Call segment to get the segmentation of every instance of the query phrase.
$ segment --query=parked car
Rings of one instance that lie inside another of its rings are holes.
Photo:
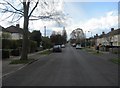
[[[65,45],[63,44],[62,43],[61,48],[65,48]]]
[[[81,49],[82,48],[80,44],[77,44],[76,47],[76,49]]]
[[[53,52],[62,52],[62,50],[61,45],[54,45],[53,48]]]
[[[76,47],[76,44],[74,43],[71,45],[74,47]]]

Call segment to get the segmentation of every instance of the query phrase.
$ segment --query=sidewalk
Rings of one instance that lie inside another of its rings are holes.
[[[6,59],[6,60],[2,60],[2,77],[3,77],[9,74],[14,73],[16,71],[21,69],[27,65],[29,64],[9,64],[12,60],[17,60],[17,59],[20,59],[20,56],[15,56],[15,57],[12,56],[12,57],[10,57],[9,59]],[[31,53],[31,54],[28,54],[28,58],[30,58],[30,59],[35,59],[35,60],[38,60],[40,57],[43,57],[44,55],[40,55],[40,53],[46,51],[47,50],[39,51],[39,52]],[[48,49],[47,49],[48,50]]]
[[[118,54],[114,54],[110,52],[102,51],[98,51],[101,53],[97,55],[99,57],[106,60],[112,59],[116,59],[119,58]],[[90,53],[91,52],[98,52],[94,49],[89,48],[87,49],[93,50],[89,52],[90,51],[86,51],[88,52]]]

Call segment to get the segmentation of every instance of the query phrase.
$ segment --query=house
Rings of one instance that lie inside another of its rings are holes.
[[[13,25],[9,27],[8,27],[4,30],[8,33],[10,33],[11,37],[11,39],[16,40],[23,39],[23,29],[19,27],[19,24],[16,24],[16,26],[13,26]]]
[[[103,32],[102,33],[99,37],[98,35],[96,42],[97,40],[96,44],[97,43],[96,45],[99,45],[100,44],[104,46],[120,46],[120,40],[119,42],[120,34],[120,28],[115,30],[114,31],[114,27],[113,29],[112,27],[110,32],[106,34]]]
[[[114,27],[113,29],[112,27],[110,32],[106,34],[105,34],[103,31],[101,35],[96,38],[96,45],[97,45],[101,44],[102,48],[101,46],[101,50],[105,51],[109,51],[118,53],[119,52],[120,44],[120,39],[119,41],[120,37],[120,28],[115,30],[114,31]]]
[[[5,30],[5,28],[0,25],[0,39],[5,38],[3,39],[7,39],[9,34],[7,30]],[[9,35],[9,37],[10,37],[10,36]]]

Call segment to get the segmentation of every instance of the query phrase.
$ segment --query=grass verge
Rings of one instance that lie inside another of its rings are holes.
[[[18,59],[20,60],[13,60],[9,63],[12,64],[25,64],[30,63],[36,60],[34,59],[22,60]]]
[[[44,55],[48,55],[52,53],[52,51],[48,50],[41,52],[38,54]]]
[[[114,59],[110,59],[110,61],[116,64],[120,64],[120,58],[112,58]]]
[[[103,53],[99,51],[99,53],[96,52],[98,51],[88,48],[83,49],[89,53],[96,55],[102,55]]]

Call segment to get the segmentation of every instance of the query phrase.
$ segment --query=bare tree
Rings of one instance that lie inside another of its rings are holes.
[[[58,22],[59,24],[63,19],[64,21],[64,15],[61,11],[57,11],[55,6],[58,2],[60,0],[54,1],[56,0],[22,0],[24,1],[18,0],[3,0],[0,4],[1,8],[0,6],[0,11],[3,13],[7,13],[10,15],[4,19],[4,20],[8,18],[12,17],[11,23],[12,22],[16,22],[20,20],[22,18],[24,18],[23,27],[23,37],[22,52],[20,60],[27,60],[28,58],[28,45],[29,41],[28,39],[28,35],[29,31],[28,33],[29,21],[32,20],[32,21],[35,20],[43,19],[47,20],[45,19],[50,20],[54,20]],[[44,9],[42,12],[43,7]]]

